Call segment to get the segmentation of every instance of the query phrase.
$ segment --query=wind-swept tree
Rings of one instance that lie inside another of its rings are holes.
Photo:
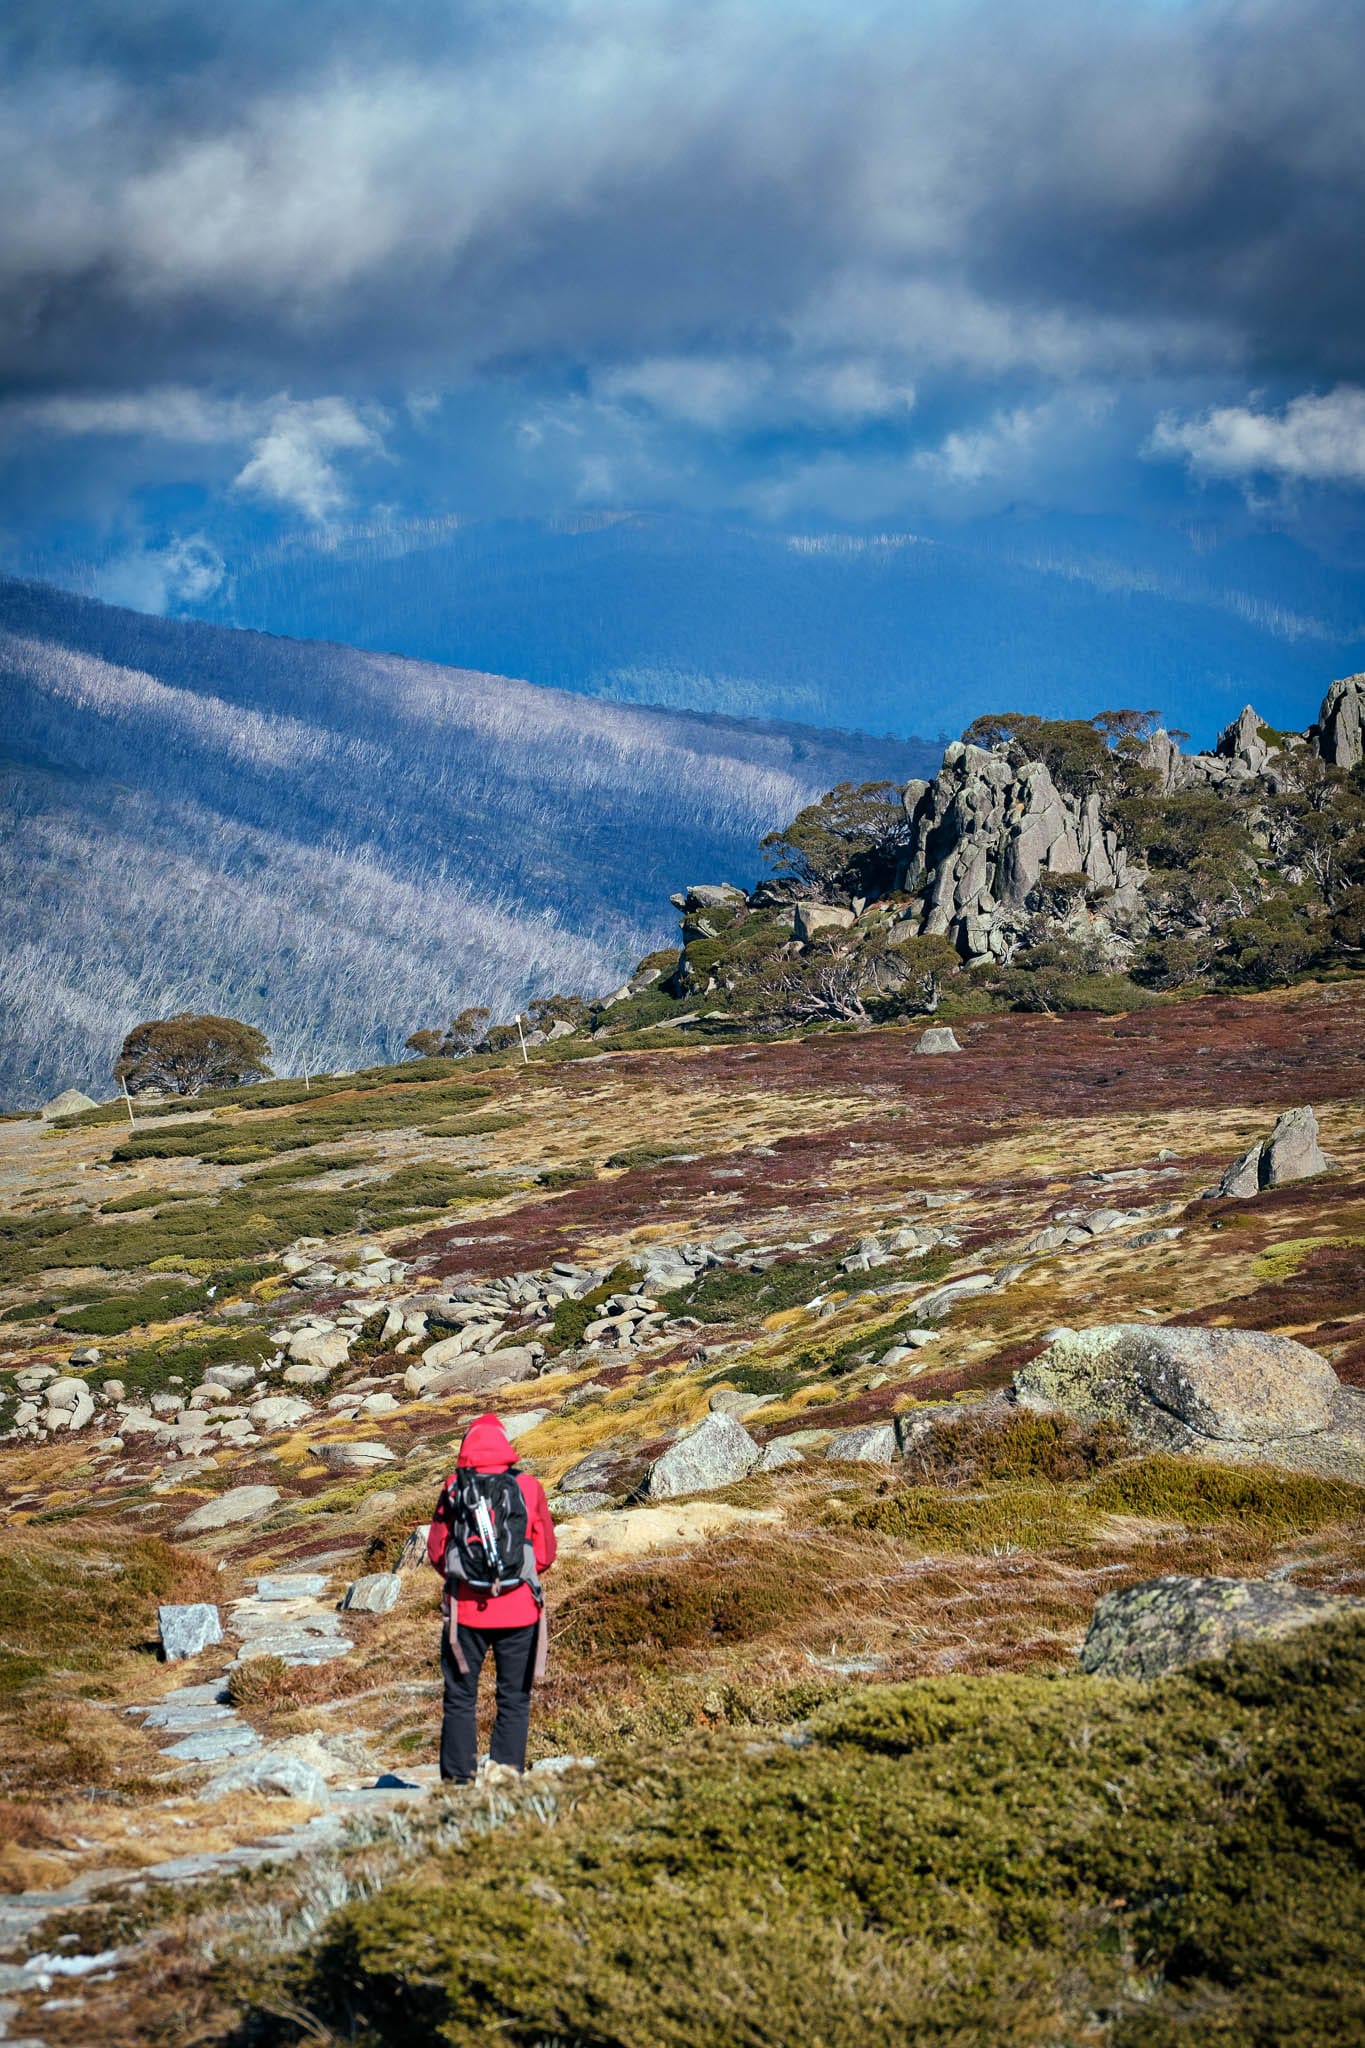
[[[237,1020],[206,1014],[181,1013],[171,1018],[140,1023],[126,1036],[113,1075],[131,1094],[154,1089],[191,1098],[206,1088],[233,1087],[271,1075],[269,1042],[259,1030]]]

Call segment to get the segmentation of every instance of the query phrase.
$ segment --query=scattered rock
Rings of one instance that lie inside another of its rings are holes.
[[[959,1053],[963,1050],[951,1027],[931,1027],[922,1032],[914,1047],[915,1053],[927,1055]]]
[[[747,1416],[771,1404],[774,1399],[773,1395],[762,1395],[726,1387],[720,1387],[713,1390],[709,1398],[710,1411],[728,1414],[741,1421]]]
[[[836,1434],[826,1446],[825,1455],[830,1460],[892,1464],[899,1458],[899,1448],[895,1426],[891,1421],[862,1425]]]
[[[244,1485],[229,1490],[195,1509],[177,1528],[177,1535],[190,1536],[260,1519],[267,1514],[280,1498],[278,1489],[267,1485]],[[122,1427],[126,1428],[128,1420],[125,1416]]]
[[[1278,1639],[1299,1629],[1348,1614],[1365,1612],[1365,1602],[1265,1581],[1167,1576],[1107,1594],[1096,1606],[1080,1657],[1083,1670],[1099,1676],[1149,1679],[1196,1662],[1225,1655],[1242,1638],[1260,1636]]]
[[[331,1369],[322,1363],[292,1363],[282,1372],[281,1379],[285,1384],[295,1386],[315,1386],[324,1383],[330,1376]]]
[[[650,1467],[645,1489],[652,1498],[672,1498],[708,1491],[734,1483],[747,1475],[759,1458],[759,1447],[734,1417],[722,1412],[712,1412],[667,1449]]]
[[[397,1604],[402,1588],[401,1574],[395,1571],[364,1575],[349,1586],[341,1604],[343,1610],[373,1613],[386,1613]]]
[[[200,1603],[158,1606],[158,1623],[163,1659],[168,1662],[194,1657],[207,1647],[222,1640],[223,1634],[218,1607],[213,1603]]]
[[[73,1115],[98,1106],[89,1096],[74,1088],[68,1088],[46,1102],[37,1113],[44,1121]]]
[[[769,1472],[805,1461],[803,1454],[795,1445],[782,1438],[777,1438],[767,1444],[763,1449],[754,1467],[755,1472]]]
[[[288,1428],[308,1418],[313,1413],[311,1404],[299,1396],[279,1394],[264,1397],[252,1404],[248,1411],[250,1422],[256,1429],[270,1430]]]
[[[383,1443],[372,1441],[356,1441],[313,1444],[310,1448],[313,1455],[334,1470],[368,1470],[386,1462],[396,1462],[396,1453]]]
[[[305,1330],[292,1335],[287,1346],[288,1355],[296,1364],[320,1368],[322,1377],[334,1370],[349,1357],[350,1340],[339,1329],[322,1332]]]
[[[1185,1448],[1195,1438],[1250,1445],[1328,1430],[1335,1419],[1339,1383],[1330,1365],[1316,1353],[1286,1337],[1254,1331],[1133,1325],[1103,1326],[1064,1334],[1014,1377],[1014,1398],[1025,1407],[1062,1410],[1078,1418],[1123,1420],[1141,1442]]]
[[[42,1417],[42,1425],[48,1429],[79,1430],[87,1424],[94,1414],[94,1401],[86,1381],[76,1378],[58,1378],[49,1382],[44,1389],[45,1411]]]

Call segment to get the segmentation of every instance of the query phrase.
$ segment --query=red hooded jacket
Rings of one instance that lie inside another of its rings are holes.
[[[514,1628],[538,1623],[540,1610],[530,1586],[520,1584],[500,1594],[462,1595],[456,1604],[459,1624],[482,1629]],[[504,1471],[515,1464],[518,1456],[498,1418],[490,1413],[476,1418],[464,1435],[457,1458],[457,1468],[486,1472]],[[543,1574],[556,1559],[557,1544],[546,1496],[540,1481],[528,1473],[519,1473],[516,1479],[527,1505],[528,1535],[539,1572]],[[443,1486],[428,1533],[428,1561],[444,1577],[445,1554],[450,1532],[450,1490],[456,1476],[452,1474]]]

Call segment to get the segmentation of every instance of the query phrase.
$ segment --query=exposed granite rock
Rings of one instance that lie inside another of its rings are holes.
[[[259,1519],[269,1512],[280,1497],[278,1489],[267,1485],[244,1485],[229,1490],[195,1509],[179,1526],[176,1533],[182,1536],[203,1533]]]
[[[218,1607],[213,1603],[199,1602],[179,1605],[165,1605],[158,1607],[158,1625],[163,1657],[166,1662],[177,1661],[195,1656],[208,1647],[221,1641],[223,1634]]]
[[[949,936],[966,957],[1007,956],[1011,936],[1024,928],[1026,902],[1044,870],[1085,874],[1093,887],[1119,891],[1128,880],[1129,864],[1115,829],[1103,820],[1098,796],[1072,797],[1057,788],[1044,762],[1015,762],[1005,748],[990,750],[958,741],[947,748],[942,768],[932,783],[911,782],[903,798],[912,823],[912,843],[905,865],[907,878],[922,875],[927,879],[917,924],[920,932]]]
[[[1317,1118],[1311,1106],[1304,1106],[1282,1113],[1268,1138],[1255,1144],[1226,1170],[1215,1192],[1222,1197],[1247,1198],[1267,1189],[1326,1173],[1329,1163],[1319,1147]]]
[[[750,1472],[760,1456],[759,1447],[733,1416],[715,1410],[673,1444],[650,1467],[645,1490],[653,1498],[670,1498],[710,1491],[736,1482]]]
[[[836,1434],[826,1446],[825,1455],[830,1460],[892,1464],[899,1458],[899,1448],[895,1426],[891,1421],[862,1425]]]
[[[1098,1601],[1079,1660],[1084,1671],[1100,1676],[1151,1679],[1190,1664],[1224,1655],[1241,1639],[1260,1636],[1278,1639],[1300,1629],[1351,1614],[1365,1613],[1365,1601],[1341,1598],[1280,1583],[1217,1578],[1167,1576],[1113,1592]]]
[[[402,1588],[401,1574],[397,1572],[382,1572],[362,1576],[349,1586],[342,1602],[343,1610],[373,1613],[386,1613],[397,1604]]]
[[[1122,1420],[1141,1442],[1186,1448],[1193,1438],[1238,1446],[1303,1436],[1331,1428],[1340,1384],[1327,1360],[1289,1338],[1255,1331],[1134,1325],[1104,1326],[1068,1333],[1014,1377],[1015,1399],[1025,1407],[1062,1410],[1078,1418]]]
[[[931,1027],[923,1030],[913,1050],[918,1054],[930,1055],[959,1053],[963,1050],[951,1027]]]

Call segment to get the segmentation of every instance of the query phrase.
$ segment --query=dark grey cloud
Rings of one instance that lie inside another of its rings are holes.
[[[658,356],[868,366],[897,390],[922,379],[1099,379],[1237,372],[1304,384],[1365,374],[1365,270],[1357,260],[1365,197],[1365,13],[1341,0],[1261,0],[1168,7],[949,10],[907,27],[902,9],[777,6],[773,0],[571,0],[521,8],[153,3],[40,8],[26,3],[8,11],[3,166],[9,199],[0,228],[0,378],[9,394],[33,396],[166,383],[353,393],[573,362],[601,372]]]

